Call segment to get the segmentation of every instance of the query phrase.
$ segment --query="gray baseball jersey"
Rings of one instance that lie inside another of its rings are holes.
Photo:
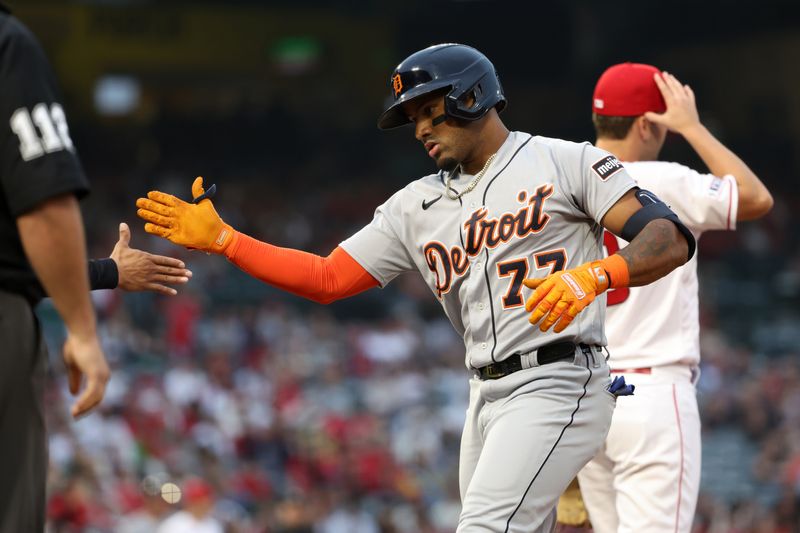
[[[454,201],[445,194],[445,173],[430,175],[409,184],[376,209],[372,222],[340,245],[383,286],[402,272],[419,271],[442,305],[445,312],[465,342],[467,367],[477,368],[504,359],[514,353],[526,353],[548,343],[560,341],[604,345],[605,294],[587,308],[560,335],[530,326],[524,304],[530,290],[523,292],[522,279],[540,277],[602,257],[602,218],[610,207],[635,184],[615,157],[587,143],[581,144],[512,131],[474,190]],[[463,174],[450,185],[457,194],[474,177]]]

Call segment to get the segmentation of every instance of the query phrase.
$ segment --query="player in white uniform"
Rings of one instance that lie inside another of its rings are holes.
[[[605,447],[579,474],[580,487],[596,533],[626,532],[687,532],[691,529],[699,487],[701,451],[700,424],[694,386],[699,360],[699,334],[697,258],[696,254],[687,264],[646,287],[609,290],[606,325],[612,373],[621,374],[636,385],[635,396],[619,398]],[[676,212],[697,238],[707,230],[734,230],[737,221],[761,218],[772,206],[772,196],[745,163],[713,137],[699,121],[692,90],[667,73],[648,65],[626,63],[610,67],[600,78],[595,89],[593,107],[598,146],[617,156],[640,187],[655,193]],[[682,134],[712,172],[704,175],[677,163],[656,161],[668,130]],[[628,245],[625,241],[607,232],[603,239],[609,255]]]
[[[616,397],[608,390],[610,375],[602,351],[605,289],[647,283],[683,264],[693,253],[694,237],[663,204],[638,196],[633,182],[615,158],[587,143],[578,144],[508,131],[498,116],[506,102],[493,65],[480,52],[467,46],[450,44],[431,47],[411,55],[397,67],[391,79],[393,102],[378,121],[383,130],[413,122],[416,136],[441,171],[412,182],[379,206],[371,223],[343,242],[327,258],[276,247],[241,234],[222,222],[202,188],[202,178],[195,180],[192,204],[154,190],[136,202],[147,231],[182,245],[223,254],[248,273],[285,290],[326,303],[373,287],[384,286],[401,273],[420,272],[466,345],[465,364],[472,372],[470,403],[461,446],[460,481],[463,506],[458,532],[532,532],[553,530],[557,497],[580,468],[596,453],[607,432]],[[602,226],[633,240],[621,253],[602,259]],[[536,288],[526,303],[522,287]]]

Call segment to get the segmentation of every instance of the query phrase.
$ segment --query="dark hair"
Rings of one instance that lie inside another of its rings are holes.
[[[611,116],[599,115],[593,112],[592,119],[596,133],[597,138],[609,138],[617,140],[624,139],[627,135],[638,116]]]

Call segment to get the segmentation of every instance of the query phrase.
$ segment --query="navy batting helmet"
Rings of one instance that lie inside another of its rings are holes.
[[[391,92],[394,102],[378,119],[378,128],[383,129],[394,128],[411,122],[400,107],[403,103],[420,96],[442,89],[450,88],[445,97],[445,115],[471,121],[482,118],[491,108],[496,107],[499,113],[505,106],[506,100],[498,76],[492,63],[480,51],[465,45],[448,43],[435,45],[412,54],[397,66],[390,80]],[[469,95],[474,96],[474,102],[469,108],[465,97]]]

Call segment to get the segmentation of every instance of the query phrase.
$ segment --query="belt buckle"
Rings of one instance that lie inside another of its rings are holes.
[[[497,379],[505,376],[505,373],[499,368],[497,364],[492,363],[482,368],[482,377],[485,379]]]

